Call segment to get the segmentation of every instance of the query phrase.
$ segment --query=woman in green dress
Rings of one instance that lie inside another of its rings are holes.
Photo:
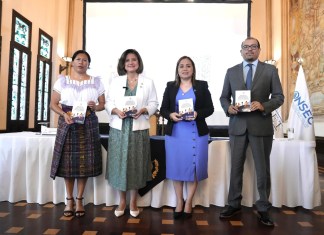
[[[147,181],[151,180],[151,163],[150,148],[149,129],[150,125],[149,121],[149,117],[154,114],[158,106],[158,102],[156,90],[152,80],[141,75],[144,67],[141,57],[137,51],[133,49],[127,49],[121,56],[117,67],[119,76],[113,79],[109,86],[107,96],[106,110],[110,116],[110,126],[108,146],[108,153],[106,177],[110,185],[119,191],[120,200],[119,204],[114,213],[117,218],[125,214],[126,202],[126,192],[130,190],[130,203],[129,207],[131,216],[136,217],[140,214],[137,205],[137,190],[145,186]]]

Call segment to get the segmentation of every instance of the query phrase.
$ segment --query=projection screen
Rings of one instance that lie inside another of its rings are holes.
[[[144,65],[144,75],[154,80],[160,104],[167,81],[174,80],[177,60],[184,55],[190,56],[194,60],[197,71],[196,79],[207,81],[212,95],[215,111],[213,115],[207,119],[208,125],[228,125],[228,119],[221,108],[219,101],[226,69],[241,62],[240,47],[241,43],[246,37],[248,33],[248,3],[237,4],[215,3],[157,3],[93,2],[86,2],[86,8],[85,37],[86,41],[85,48],[90,54],[92,59],[89,72],[92,76],[100,76],[107,89],[112,77],[117,76],[116,70],[119,57],[127,49],[131,48],[135,49],[141,54]],[[108,122],[108,115],[103,111],[99,113],[99,122]]]

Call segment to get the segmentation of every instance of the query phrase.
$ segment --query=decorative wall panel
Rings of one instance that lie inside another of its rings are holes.
[[[324,116],[324,0],[290,0],[290,23],[289,42],[291,61],[290,71],[288,80],[290,84],[289,89],[290,98],[292,96],[294,90],[299,67],[298,59],[302,58],[303,62],[302,63],[309,91],[314,116]]]

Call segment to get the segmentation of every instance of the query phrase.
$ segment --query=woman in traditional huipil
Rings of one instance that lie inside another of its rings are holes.
[[[107,97],[106,109],[111,118],[110,123],[107,168],[106,177],[110,185],[119,191],[120,200],[119,204],[114,213],[117,218],[125,214],[126,202],[126,192],[130,190],[130,203],[129,207],[131,216],[137,217],[140,212],[137,206],[137,190],[145,186],[147,181],[152,180],[149,129],[150,126],[149,117],[154,114],[158,106],[158,102],[156,90],[152,80],[142,75],[144,66],[140,55],[135,49],[127,49],[121,56],[117,68],[119,76],[113,79],[109,86]]]
[[[214,109],[207,82],[200,80],[196,80],[196,72],[195,65],[190,57],[184,56],[177,61],[175,76],[175,80],[167,83],[160,111],[161,115],[168,120],[165,130],[166,168],[166,178],[173,180],[173,183],[176,194],[176,207],[174,211],[174,219],[178,219],[181,217],[190,218],[192,215],[192,200],[197,188],[198,182],[208,177],[207,173],[208,159],[208,144],[209,130],[207,125],[205,119],[213,113]],[[186,201],[183,200],[183,190],[184,182],[186,182],[187,188],[187,194]],[[190,109],[192,115],[184,116],[182,110]],[[184,107],[180,105],[184,102]]]
[[[87,70],[91,61],[90,55],[85,50],[79,50],[73,53],[71,67],[72,67],[71,76],[62,76],[55,82],[51,98],[50,106],[53,111],[59,115],[58,126],[50,175],[54,180],[56,176],[64,178],[66,189],[66,206],[63,215],[67,217],[73,216],[80,217],[85,216],[85,211],[83,205],[83,195],[88,177],[99,176],[102,172],[102,157],[99,130],[98,118],[95,112],[103,110],[105,103],[105,92],[103,84],[99,78],[87,75]],[[72,112],[73,106],[78,105],[83,106],[86,110],[84,124],[76,123]],[[74,200],[73,191],[75,180],[77,183],[76,204]],[[74,212],[74,202],[76,207]]]

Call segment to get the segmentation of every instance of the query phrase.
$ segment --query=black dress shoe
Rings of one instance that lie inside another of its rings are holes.
[[[268,213],[269,212],[264,212],[258,211],[259,217],[259,221],[263,224],[267,226],[273,227],[274,225],[274,223],[270,217]]]
[[[219,217],[220,219],[224,219],[229,218],[233,216],[241,211],[241,208],[235,208],[231,206],[228,206],[226,209],[221,212]]]

